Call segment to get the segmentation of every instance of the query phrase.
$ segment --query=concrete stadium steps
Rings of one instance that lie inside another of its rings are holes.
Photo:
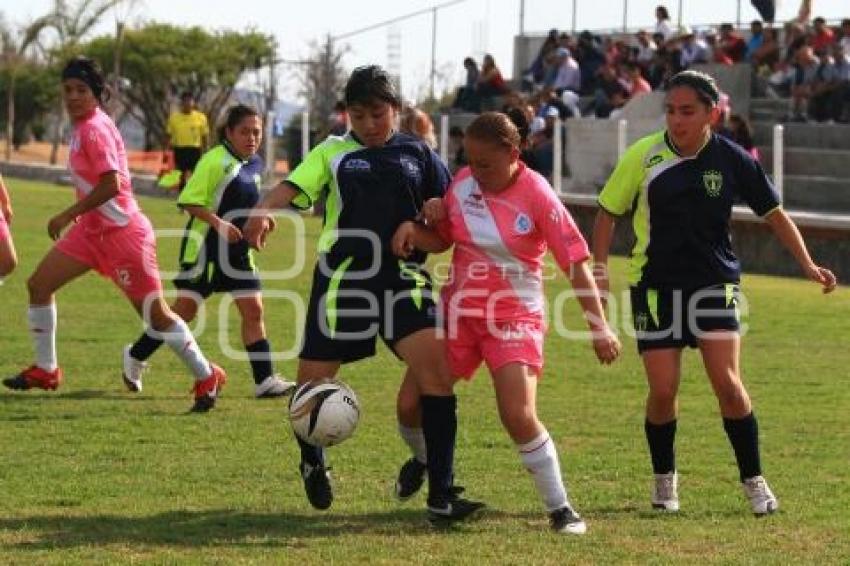
[[[781,122],[786,118],[790,111],[791,105],[791,99],[754,98],[750,102],[750,110],[749,114],[752,121]]]
[[[788,146],[787,143],[784,152],[784,168],[786,176],[793,175],[811,176],[833,178],[850,184],[850,149],[830,149]],[[773,159],[773,150],[771,145],[759,146],[762,163],[768,171],[771,171]]]
[[[804,210],[836,214],[850,215],[850,178],[838,179],[830,177],[798,175],[786,175],[784,179],[784,208],[791,210]]]
[[[850,125],[841,124],[784,123],[784,140],[786,147],[817,148],[839,150],[850,150]],[[778,122],[772,121],[753,121],[754,139],[756,145],[772,146],[773,141],[773,127]]]

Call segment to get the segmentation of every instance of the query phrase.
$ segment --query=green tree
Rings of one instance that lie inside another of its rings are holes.
[[[39,139],[44,138],[47,126],[45,119],[59,98],[56,86],[56,71],[48,66],[30,61],[26,61],[16,69],[16,79],[13,93],[15,118],[12,128],[12,145],[16,149],[28,141],[31,135]],[[0,69],[0,100],[8,99],[11,83],[11,68]],[[0,111],[0,121],[8,125],[7,117],[8,109],[4,107]]]
[[[0,12],[0,62],[7,76],[6,101],[6,141],[5,158],[7,162],[11,159],[11,155],[15,129],[16,87],[20,71],[28,61],[34,61],[34,57],[28,56],[28,52],[38,41],[39,36],[50,23],[46,18],[40,18],[18,30],[5,19],[4,15]]]
[[[175,98],[182,90],[189,90],[195,94],[200,110],[206,113],[211,123],[215,124],[232,95],[237,82],[246,71],[262,68],[270,62],[275,53],[275,44],[273,38],[254,31],[240,33],[231,31],[209,32],[199,27],[183,28],[166,24],[152,23],[141,28],[128,30],[124,33],[121,59],[122,75],[130,84],[119,93],[127,112],[145,126],[146,145],[150,148],[164,144],[166,122]],[[80,47],[107,68],[113,64],[116,51],[115,37],[100,37]]]

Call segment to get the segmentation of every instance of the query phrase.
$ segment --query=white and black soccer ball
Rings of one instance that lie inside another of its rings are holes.
[[[360,409],[358,400],[352,389],[341,381],[333,379],[309,381],[298,387],[291,398],[289,408],[289,417],[292,428],[296,435],[307,443],[322,447],[327,447],[341,443],[352,435],[359,421]]]

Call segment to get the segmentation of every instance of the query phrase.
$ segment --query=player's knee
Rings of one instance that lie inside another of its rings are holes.
[[[735,413],[748,412],[750,407],[750,399],[743,385],[738,381],[731,382],[717,389],[716,393],[719,404],[724,413]]]
[[[4,277],[8,275],[14,271],[18,264],[16,256],[6,257],[0,258],[0,277]]]

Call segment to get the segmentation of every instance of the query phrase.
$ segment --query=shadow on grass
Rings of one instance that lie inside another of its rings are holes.
[[[226,509],[201,511],[172,511],[149,516],[133,517],[115,515],[69,516],[44,515],[15,518],[0,518],[0,536],[8,540],[10,532],[20,532],[14,538],[21,541],[4,546],[35,550],[97,546],[139,544],[188,547],[214,546],[218,545],[239,546],[295,547],[304,545],[303,539],[359,534],[378,536],[427,536],[437,532],[449,534],[465,532],[462,528],[442,528],[437,531],[428,523],[422,510],[400,510],[360,514],[280,513],[260,513]]]

